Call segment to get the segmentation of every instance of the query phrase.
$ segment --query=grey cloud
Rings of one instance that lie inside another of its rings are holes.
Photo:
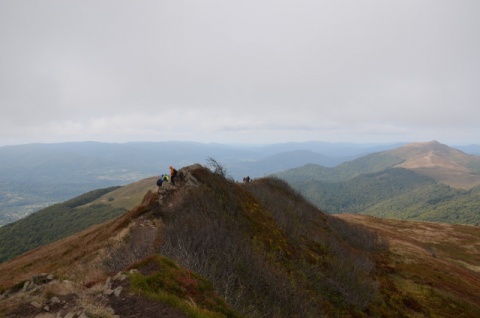
[[[55,134],[55,126],[70,127],[72,134],[69,138],[101,138],[103,126],[106,137],[119,139],[146,138],[141,125],[152,124],[144,118],[156,118],[175,121],[178,117],[191,123],[190,139],[203,138],[216,142],[215,132],[238,131],[255,131],[254,136],[265,141],[281,138],[314,139],[322,137],[308,136],[313,131],[343,132],[354,140],[360,133],[365,137],[391,132],[395,141],[412,137],[408,132],[414,128],[419,134],[423,127],[445,128],[463,138],[475,139],[476,118],[480,117],[480,35],[480,2],[472,0],[445,1],[346,1],[246,1],[4,1],[0,2],[0,78],[1,136],[17,136],[26,141],[35,141],[26,131],[43,131],[42,139]],[[157,138],[188,138],[185,131],[158,129]],[[110,125],[123,124],[131,136],[107,130]],[[426,137],[440,132],[424,129]],[[253,138],[247,132],[243,138]],[[280,130],[293,132],[281,134]]]

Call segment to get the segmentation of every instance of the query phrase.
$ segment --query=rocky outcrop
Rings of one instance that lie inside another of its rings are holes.
[[[158,200],[160,204],[166,204],[169,202],[169,198],[173,192],[181,188],[187,191],[192,188],[199,186],[201,183],[193,174],[194,171],[198,169],[205,169],[202,165],[198,164],[194,164],[183,168],[178,171],[178,175],[175,181],[175,186],[169,181],[164,181],[158,191],[159,196]],[[169,206],[173,205],[170,202]]]
[[[19,317],[68,318],[105,317],[113,318],[120,317],[114,313],[114,309],[107,305],[111,297],[119,299],[124,292],[127,285],[128,275],[132,274],[137,270],[132,270],[127,273],[121,272],[112,277],[107,278],[105,282],[100,282],[89,288],[72,282],[55,278],[54,275],[44,273],[32,276],[32,278],[13,287],[0,295],[0,302],[20,303],[17,308],[8,313],[7,317],[15,318]],[[70,291],[67,293],[61,293],[57,295],[51,295],[57,290]]]
[[[187,187],[197,187],[201,183],[193,176],[192,172],[198,169],[202,169],[204,168],[202,165],[198,164],[194,164],[180,169],[179,173],[181,177],[183,184]]]

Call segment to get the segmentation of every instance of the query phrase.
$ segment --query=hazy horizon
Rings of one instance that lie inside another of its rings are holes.
[[[405,0],[329,1],[293,0],[241,1],[132,1],[117,0],[68,2],[57,0],[33,1],[7,1],[0,1],[0,145],[94,140],[102,142],[157,141],[171,140],[229,144],[265,144],[319,140],[327,142],[384,143],[437,140],[448,145],[478,144],[480,135],[480,18],[480,2],[472,0],[449,1]]]

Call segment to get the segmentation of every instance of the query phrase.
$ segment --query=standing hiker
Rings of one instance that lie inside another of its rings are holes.
[[[177,175],[177,170],[172,166],[170,166],[170,180],[172,185],[175,185],[175,179]]]

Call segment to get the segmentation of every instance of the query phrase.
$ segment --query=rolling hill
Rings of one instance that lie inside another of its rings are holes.
[[[148,190],[156,190],[156,177],[152,177],[121,187],[111,187],[92,191],[65,202],[56,204],[36,212],[23,219],[6,225],[0,228],[0,263],[32,249],[55,241],[79,232],[93,225],[107,221],[124,213],[139,204]]]
[[[466,154],[458,150],[434,141],[426,143],[413,143],[391,150],[372,154],[329,168],[316,165],[309,165],[274,174],[288,182],[314,204],[330,213],[362,213],[385,217],[456,223],[480,224],[480,161],[479,157]]]
[[[479,233],[477,227],[459,226],[445,227],[398,220],[396,237],[389,221],[383,222],[373,218],[343,219],[325,214],[306,201],[281,180],[265,178],[246,184],[236,183],[199,165],[182,168],[177,189],[160,193],[148,191],[139,205],[116,218],[55,242],[28,252],[0,265],[0,317],[20,317],[80,315],[102,317],[156,317],[160,312],[171,317],[315,317],[330,316],[353,317],[406,317],[410,316],[477,317],[480,312]],[[428,226],[436,236],[428,235],[430,241],[422,242]],[[408,251],[427,251],[420,257]],[[398,240],[402,232],[408,233],[408,239]],[[451,248],[456,244],[462,244],[462,249]],[[108,200],[110,191],[101,200]]]

